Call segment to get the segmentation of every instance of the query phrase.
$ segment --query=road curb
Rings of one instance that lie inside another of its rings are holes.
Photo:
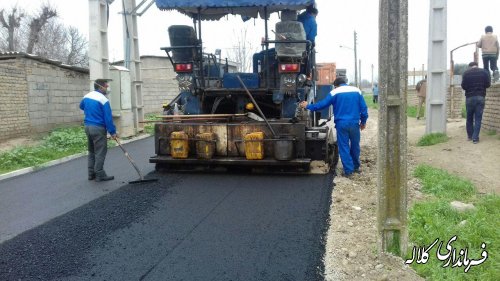
[[[36,171],[66,162],[67,162],[80,157],[85,156],[89,153],[88,152],[80,153],[68,156],[41,164],[40,166],[36,166],[30,167],[25,168],[10,172],[4,174],[0,174],[0,181],[21,175],[27,174]],[[144,139],[151,136],[150,134],[140,135],[140,136],[125,140],[123,140],[119,143],[126,144],[135,141]]]

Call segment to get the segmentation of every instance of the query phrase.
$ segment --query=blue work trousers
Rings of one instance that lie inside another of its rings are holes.
[[[344,174],[348,175],[359,169],[360,165],[360,128],[358,122],[344,122],[340,121],[336,124],[337,140],[339,153],[344,170]]]
[[[481,96],[466,97],[466,110],[467,114],[466,123],[466,129],[468,137],[474,141],[479,141],[479,135],[481,127],[483,113],[485,105],[485,97]]]
[[[88,144],[88,172],[89,176],[94,176],[103,177],[107,176],[104,170],[104,164],[107,152],[107,132],[104,127],[94,126],[89,126],[85,125],[85,132],[87,136]]]

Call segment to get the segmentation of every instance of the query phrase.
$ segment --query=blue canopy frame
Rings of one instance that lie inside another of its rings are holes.
[[[256,18],[259,14],[262,19],[268,16],[268,15],[285,9],[296,10],[301,10],[307,8],[307,6],[314,5],[314,0],[229,0],[155,0],[157,7],[161,10],[176,10],[196,20],[217,20],[229,14],[238,15],[246,17]]]

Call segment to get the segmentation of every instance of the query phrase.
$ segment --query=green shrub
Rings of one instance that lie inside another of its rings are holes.
[[[73,127],[57,129],[51,132],[48,136],[44,137],[39,145],[20,147],[14,149],[6,152],[0,153],[0,174],[28,167],[38,167],[44,163],[71,155],[87,151],[87,139],[82,125],[77,127]],[[116,145],[111,139],[108,143],[108,147]]]
[[[145,123],[144,128],[144,132],[148,134],[154,134],[154,123]],[[149,114],[145,115],[145,121],[151,121],[158,120],[158,118],[156,118],[157,114],[153,113],[154,114]]]

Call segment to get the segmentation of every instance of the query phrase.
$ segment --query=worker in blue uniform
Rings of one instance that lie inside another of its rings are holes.
[[[104,170],[104,163],[107,152],[107,131],[113,139],[117,139],[116,129],[112,117],[112,113],[109,100],[106,96],[110,93],[108,80],[104,79],[97,79],[94,83],[94,90],[84,96],[80,103],[80,107],[84,112],[85,116],[84,118],[85,132],[87,136],[88,144],[88,180],[103,181],[113,180],[115,176],[108,176]]]
[[[303,13],[299,14],[297,20],[302,23],[306,34],[306,40],[312,41],[311,42],[313,48],[315,45],[315,39],[317,35],[317,28],[316,17],[318,14],[318,9],[312,6],[309,6]]]
[[[344,78],[339,77],[333,82],[334,89],[322,100],[314,104],[309,104],[305,101],[301,102],[300,106],[311,111],[315,111],[323,109],[331,105],[333,106],[335,128],[336,128],[339,153],[344,170],[343,176],[350,177],[355,172],[359,172],[360,164],[360,130],[365,129],[368,116],[368,111],[367,106],[360,90],[356,87],[348,86]]]
[[[301,69],[301,73],[304,73],[310,79],[312,79],[312,68],[315,64],[315,53],[314,49],[315,45],[315,39],[317,35],[317,28],[316,17],[319,11],[312,5],[307,7],[306,11],[298,15],[297,20],[302,23],[306,36],[306,40],[311,41],[311,46],[309,46],[309,50],[313,50],[310,53],[310,57],[307,57],[304,62],[304,66]]]

